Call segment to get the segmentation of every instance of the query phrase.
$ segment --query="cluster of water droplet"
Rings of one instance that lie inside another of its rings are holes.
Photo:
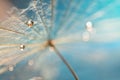
[[[14,40],[15,41],[9,40],[11,41],[6,42],[6,44],[14,43],[19,51],[17,52],[20,53],[21,53],[25,51],[27,47],[26,44],[45,41],[48,34],[47,33],[45,29],[45,25],[46,23],[47,27],[50,27],[50,15],[51,17],[50,7],[48,3],[43,2],[40,0],[31,0],[31,1],[28,7],[24,9],[19,9],[14,6],[8,11],[7,12],[10,16],[4,21],[0,23],[1,26],[4,26],[2,27],[0,27],[0,29],[7,31],[11,33],[10,36],[10,38],[13,38],[13,37],[15,35]],[[13,71],[15,66],[10,64],[8,64],[6,70],[11,71]],[[35,63],[34,62],[33,60],[29,60],[28,63],[29,66],[31,66]],[[4,65],[6,65],[6,61],[5,63],[1,63]],[[5,60],[3,59],[4,62],[6,59],[5,57]],[[17,55],[21,55],[23,54],[19,54]],[[12,35],[12,34],[15,33],[14,35]],[[17,45],[15,44],[16,42],[17,44]],[[4,38],[3,40],[5,41]],[[9,55],[8,57],[10,57]],[[15,64],[17,64],[16,62]],[[19,60],[18,61],[19,63]]]

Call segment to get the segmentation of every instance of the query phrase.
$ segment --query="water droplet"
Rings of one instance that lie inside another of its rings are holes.
[[[86,27],[87,31],[92,32],[93,30],[93,26],[92,22],[88,21],[86,24]]]
[[[20,49],[22,52],[25,48],[25,45],[20,45]]]
[[[13,65],[9,65],[8,68],[9,71],[13,71],[14,70],[14,66]]]
[[[26,24],[27,24],[27,26],[31,28],[34,24],[35,23],[31,20],[28,20]]]
[[[49,49],[50,52],[53,52],[54,50],[54,48],[50,46]]]
[[[31,66],[35,63],[34,62],[33,60],[29,60],[28,63],[29,66]]]

